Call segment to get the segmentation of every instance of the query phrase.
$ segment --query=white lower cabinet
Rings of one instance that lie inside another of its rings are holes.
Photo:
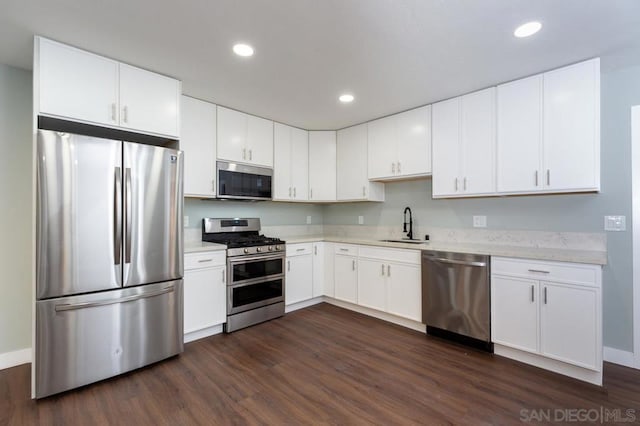
[[[389,277],[386,296],[387,303],[386,312],[394,315],[421,322],[422,318],[421,277],[421,269],[420,265],[414,265],[394,263],[387,264]]]
[[[358,259],[358,266],[359,271],[358,278],[358,304],[370,308],[382,311],[386,311],[386,289],[387,285],[386,270],[386,266],[382,261],[369,259]]]
[[[313,298],[312,266],[313,260],[311,253],[306,253],[298,255],[287,256],[286,275],[285,304],[288,305]]]
[[[355,304],[358,300],[358,283],[357,258],[358,246],[337,244],[335,246],[334,269],[334,275],[335,279],[334,286],[334,298]]]
[[[184,325],[185,341],[192,340],[186,335],[218,325],[223,324],[226,320],[226,256],[225,251],[220,252],[190,253],[185,254],[184,293]]]
[[[601,289],[601,267],[597,265],[576,264],[560,262],[549,262],[493,257],[492,262],[491,293],[492,340],[497,346],[496,353],[508,356],[597,384],[601,384],[602,360],[602,312]],[[510,348],[503,354],[500,346]],[[591,371],[581,372],[579,367]],[[530,357],[529,353],[539,357]]]

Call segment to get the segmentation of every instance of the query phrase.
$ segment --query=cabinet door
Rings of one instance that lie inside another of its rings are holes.
[[[359,305],[382,311],[386,311],[386,298],[387,294],[386,289],[386,266],[381,260],[358,259],[358,283],[357,300]]]
[[[119,64],[120,80],[120,126],[129,129],[175,137],[179,137],[180,97],[181,89],[180,82],[174,79],[124,64]]]
[[[309,136],[309,200],[314,201],[336,201],[336,131],[310,131]]]
[[[368,123],[368,175],[369,179],[376,179],[396,176],[396,170],[397,154],[396,127],[395,118],[392,116],[376,120]]]
[[[288,305],[313,298],[312,267],[312,255],[301,255],[287,258],[285,298],[285,304]]]
[[[357,303],[357,261],[355,257],[349,256],[335,255],[334,260],[335,288],[334,298],[352,303]]]
[[[491,333],[493,342],[531,352],[538,352],[538,308],[539,286],[538,281],[493,275],[491,279]]]
[[[293,195],[295,200],[308,200],[309,192],[309,132],[301,129],[292,128],[292,134],[291,143],[292,147],[291,162],[291,185],[293,188]]]
[[[399,114],[396,117],[397,141],[396,145],[398,150],[397,159],[397,169],[398,175],[405,176],[425,175],[431,173],[431,105],[422,107]]]
[[[184,190],[185,196],[205,197],[215,197],[216,139],[216,105],[182,95],[181,102],[181,129],[180,148],[184,153]]]
[[[369,184],[367,174],[367,124],[361,124],[337,132],[337,171],[336,175],[337,195],[337,200],[356,200],[365,199],[366,195],[366,188]]]
[[[291,144],[291,138],[292,128],[288,126],[279,123],[275,123],[274,128],[274,165],[273,198],[277,200],[288,200],[292,199],[291,168],[292,170],[291,153],[292,149]]]
[[[114,126],[118,125],[118,62],[114,61],[45,39],[39,38],[39,100],[39,112],[41,113],[89,122]]]
[[[246,161],[253,164],[269,167],[273,167],[273,162],[274,132],[273,121],[267,120],[256,116],[248,115],[247,130],[247,146]]]
[[[316,297],[324,295],[326,266],[325,265],[325,248],[323,242],[313,243],[313,292],[312,296]]]
[[[211,268],[185,271],[184,276],[184,333],[188,333],[200,330],[205,328],[224,323],[226,320],[226,301],[225,266]]]
[[[242,162],[247,162],[246,158],[248,158],[247,153],[247,114],[219,106],[217,108],[217,158],[222,160]]]
[[[324,282],[323,293],[325,296],[334,297],[335,291],[335,269],[334,265],[335,259],[334,252],[335,248],[333,243],[327,242],[323,242],[324,250]]]
[[[587,189],[599,190],[600,109],[599,58],[546,73],[544,75],[544,179],[545,189],[558,190]]]
[[[421,311],[421,270],[420,266],[389,263],[386,270],[388,282],[386,291],[387,311],[392,314],[416,321],[421,322],[422,318]]]
[[[461,102],[461,132],[462,186],[461,190],[465,194],[491,194],[496,192],[495,177],[495,147],[496,143],[495,132],[495,88],[490,88],[463,96]]]
[[[542,74],[502,85],[497,87],[497,192],[530,192],[538,190],[542,184],[541,166],[542,158]]]
[[[543,282],[541,297],[541,353],[546,356],[587,368],[598,369],[600,348],[598,337],[600,333],[598,316],[599,302],[599,289],[593,288],[568,286],[552,283]]]
[[[462,188],[460,180],[460,98],[456,98],[437,103],[432,106],[432,156],[433,168],[432,188],[433,198],[458,194],[458,190]]]

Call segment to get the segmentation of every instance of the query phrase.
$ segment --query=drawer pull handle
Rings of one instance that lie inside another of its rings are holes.
[[[298,252],[301,252],[307,250],[304,248],[300,248],[295,250]]]
[[[344,248],[340,248],[340,251],[346,252],[350,251],[348,249]]]
[[[528,269],[528,271],[534,273],[539,273],[548,274],[551,272],[549,271],[533,269]]]
[[[211,262],[214,260],[212,259],[202,259],[197,261],[199,262],[197,263],[204,263]]]

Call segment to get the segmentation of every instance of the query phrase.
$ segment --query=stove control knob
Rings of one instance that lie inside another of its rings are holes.
[[[268,251],[273,251],[274,247],[273,249],[273,246],[269,246],[268,249]]]
[[[258,247],[257,250],[257,252],[261,252],[262,250],[262,248]]]
[[[248,252],[250,251],[246,248],[242,251],[246,254],[250,253]]]
[[[277,250],[281,250],[281,247],[278,245],[276,245],[275,249]]]

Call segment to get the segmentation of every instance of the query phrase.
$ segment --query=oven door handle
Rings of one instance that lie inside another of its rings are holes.
[[[282,273],[280,274],[276,274],[264,276],[261,277],[244,280],[239,281],[227,280],[227,287],[236,288],[268,282],[280,280],[284,281],[286,276]]]
[[[229,264],[247,263],[251,263],[259,261],[270,260],[285,259],[284,253],[277,255],[262,255],[247,257],[249,256],[239,256],[236,258],[229,258],[228,260]]]

